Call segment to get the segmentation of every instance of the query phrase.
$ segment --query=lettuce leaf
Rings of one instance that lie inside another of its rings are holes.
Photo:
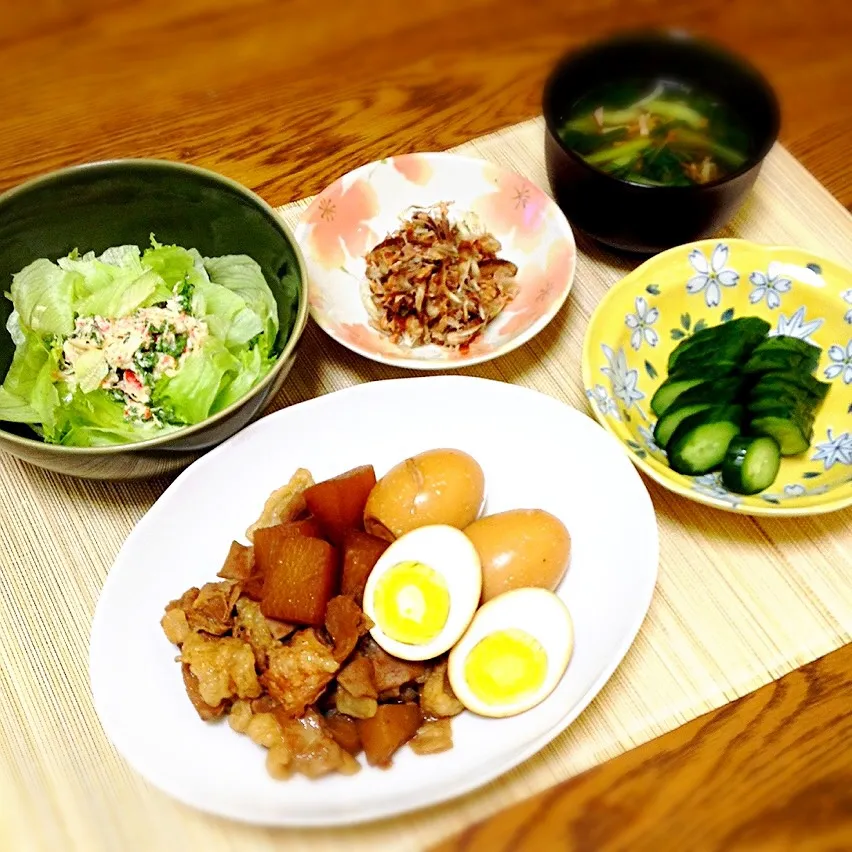
[[[214,338],[208,338],[201,347],[190,352],[184,359],[176,375],[161,379],[154,391],[153,400],[155,405],[164,408],[178,421],[188,424],[199,422],[207,417],[210,413],[226,374],[236,372],[240,366],[240,361],[228,351],[222,342]]]
[[[5,386],[0,386],[0,420],[11,422],[28,423],[36,423],[40,422],[40,415],[26,401],[20,397],[14,395],[7,390]]]
[[[109,446],[150,439],[180,427],[170,425],[160,426],[152,422],[147,423],[125,420],[123,403],[113,399],[105,389],[83,394],[78,388],[62,408],[55,429],[54,441],[67,446],[90,447]]]
[[[60,412],[60,396],[57,378],[60,347],[54,347],[50,351],[37,376],[29,400],[29,405],[38,413],[44,436],[46,440],[56,442],[58,435],[57,429]]]
[[[204,265],[212,283],[219,285],[241,297],[244,303],[260,320],[262,332],[257,344],[261,349],[263,355],[268,355],[273,349],[278,331],[278,315],[277,304],[260,267],[253,259],[245,255],[229,255],[215,258],[204,258]]]
[[[240,349],[245,347],[251,340],[264,333],[264,327],[258,315],[248,307],[240,295],[224,287],[209,281],[202,281],[196,285],[193,295],[193,312],[207,323],[210,333],[231,348]]]
[[[74,305],[79,316],[98,316],[112,318],[127,316],[139,308],[150,304],[163,299],[172,296],[169,290],[162,290],[163,284],[162,278],[152,270],[146,270],[137,276],[130,271],[125,272],[116,267],[117,273],[111,284],[97,289],[84,299]],[[158,290],[163,292],[157,297]]]
[[[16,347],[11,364],[6,376],[3,386],[9,393],[26,401],[31,397],[40,372],[49,357],[49,348],[32,332],[22,332],[24,342]]]
[[[13,276],[11,288],[11,298],[18,313],[21,327],[33,331],[41,337],[51,334],[62,335],[71,333],[74,328],[74,312],[72,303],[77,276],[76,272],[64,270],[47,259],[38,259]]]
[[[220,411],[235,402],[247,393],[266,373],[271,365],[270,360],[262,358],[259,347],[255,346],[239,353],[237,371],[233,376],[227,377],[221,386],[212,406],[212,412]]]
[[[161,277],[170,291],[187,279],[193,284],[208,277],[201,266],[200,271],[196,258],[201,258],[196,251],[194,256],[191,251],[175,245],[161,245],[153,241],[153,246],[145,251],[142,257],[143,263]]]

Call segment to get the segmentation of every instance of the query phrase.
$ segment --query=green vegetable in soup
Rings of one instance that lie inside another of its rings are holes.
[[[278,357],[279,308],[258,263],[242,254],[204,259],[196,250],[156,243],[152,235],[150,248],[123,246],[109,248],[97,258],[92,251],[82,256],[76,250],[55,262],[40,258],[13,276],[9,297],[15,307],[6,326],[17,347],[0,392],[0,420],[29,424],[46,442],[72,446],[104,446],[147,440],[204,420],[239,399],[267,374]],[[283,338],[291,332],[297,295],[288,279],[283,280],[286,324]]]
[[[749,151],[749,138],[735,113],[706,93],[669,82],[647,83],[628,82],[607,85],[582,98],[574,107],[559,132],[563,142],[596,168],[630,182],[652,186],[685,186],[714,182],[740,168],[746,161]]]

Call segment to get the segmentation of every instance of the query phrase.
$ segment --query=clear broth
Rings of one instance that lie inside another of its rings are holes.
[[[709,91],[667,80],[649,79],[612,82],[592,90],[575,103],[560,130],[562,141],[595,168],[629,182],[659,186],[686,186],[710,183],[723,178],[741,168],[751,155],[751,142],[744,123],[738,115]]]

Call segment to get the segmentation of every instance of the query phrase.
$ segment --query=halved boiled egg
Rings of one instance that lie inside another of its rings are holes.
[[[540,703],[552,692],[565,672],[573,650],[574,639],[572,619],[566,605],[553,592],[540,588],[522,588],[503,593],[487,602],[478,610],[465,634],[450,653],[448,668],[449,681],[458,699],[470,710],[483,716],[502,717],[519,714]]]
[[[392,543],[379,559],[369,575],[364,591],[363,610],[375,624],[369,633],[388,654],[407,660],[426,660],[444,653],[457,642],[471,622],[480,600],[482,579],[479,556],[471,541],[457,528],[444,525],[429,525],[410,531]]]

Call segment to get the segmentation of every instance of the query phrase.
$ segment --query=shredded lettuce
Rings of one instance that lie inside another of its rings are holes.
[[[59,260],[38,259],[13,276],[9,295],[13,309],[5,325],[17,348],[0,391],[0,420],[28,424],[47,441],[73,446],[103,446],[143,440],[202,420],[239,400],[266,375],[276,359],[279,334],[279,307],[260,266],[247,255],[203,257],[196,249],[158,243],[152,235],[150,248],[128,245],[111,247],[99,255],[74,251]],[[79,331],[80,322],[96,323],[150,315],[140,311],[153,307],[187,313],[204,324],[200,340],[184,350],[185,340],[171,338],[157,351],[138,349],[130,353],[134,360],[119,367],[107,360],[101,347],[68,353],[63,347]],[[140,408],[116,383],[131,371],[143,377],[151,400]],[[292,282],[284,278],[281,316],[286,318],[282,340],[292,329],[297,293]],[[172,368],[154,372],[152,365],[173,347],[178,360]]]

